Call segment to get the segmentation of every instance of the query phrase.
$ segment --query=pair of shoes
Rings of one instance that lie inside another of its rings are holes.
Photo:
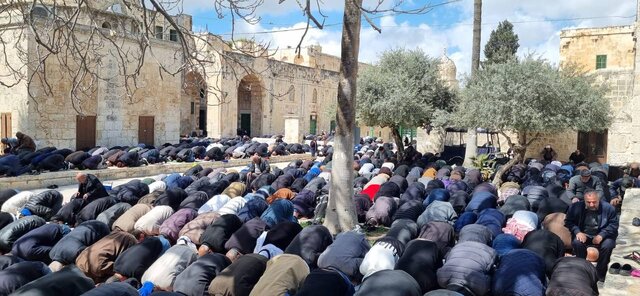
[[[640,264],[640,253],[637,251],[633,251],[632,253],[627,255],[623,256],[624,259],[627,259],[632,260],[637,263]]]
[[[634,217],[632,221],[632,225],[635,226],[640,226],[640,218],[638,217]]]
[[[632,274],[633,269],[630,264],[625,264],[621,266],[621,264],[616,262],[611,265],[609,269],[609,273],[614,274],[619,274],[623,276],[628,276]]]

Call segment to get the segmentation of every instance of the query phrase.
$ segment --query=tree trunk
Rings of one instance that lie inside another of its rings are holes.
[[[341,49],[341,62],[336,115],[336,121],[337,125],[334,140],[334,150],[331,174],[331,186],[324,225],[334,234],[353,229],[357,223],[353,198],[353,153],[354,141],[353,132],[355,125],[356,95],[356,85],[358,69],[358,60],[361,24],[361,8],[363,0],[345,0]]]
[[[404,159],[404,147],[403,140],[397,127],[391,127],[392,136],[397,146],[397,161],[400,162]]]
[[[514,158],[501,167],[496,173],[492,182],[498,189],[502,183],[502,175],[507,172],[515,165],[522,162],[525,158],[527,148],[526,133],[518,133],[518,143],[514,147]]]
[[[474,11],[473,32],[472,55],[472,63],[471,76],[474,77],[479,68],[480,60],[481,27],[482,5],[482,0],[474,0]],[[475,127],[470,129],[467,134],[464,165],[469,167],[473,164],[471,158],[476,157],[477,153],[477,131]]]

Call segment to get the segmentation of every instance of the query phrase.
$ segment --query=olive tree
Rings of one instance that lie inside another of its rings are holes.
[[[358,108],[357,117],[359,122],[369,126],[389,127],[395,142],[398,147],[398,156],[401,160],[404,149],[402,139],[399,131],[401,127],[420,127],[432,124],[448,114],[453,109],[455,96],[443,82],[439,74],[438,60],[431,58],[419,49],[412,50],[400,49],[385,51],[376,65],[363,69],[359,75],[357,99]]]
[[[458,125],[469,128],[478,126],[497,131],[505,137],[510,145],[514,145],[515,157],[497,172],[494,183],[499,184],[501,176],[515,164],[523,160],[528,146],[538,139],[543,133],[561,133],[569,130],[582,131],[604,130],[609,127],[611,120],[609,103],[604,96],[606,89],[595,81],[594,77],[581,74],[570,67],[561,70],[543,60],[527,56],[521,61],[511,60],[505,63],[488,64],[467,81],[466,87],[462,90],[455,117]]]

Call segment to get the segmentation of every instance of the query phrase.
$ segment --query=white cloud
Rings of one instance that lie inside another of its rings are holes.
[[[557,63],[559,58],[559,33],[563,28],[605,26],[631,24],[635,19],[615,17],[633,15],[636,10],[636,1],[624,0],[594,0],[572,1],[544,0],[530,1],[492,0],[483,2],[482,50],[490,34],[500,21],[507,19],[512,22],[520,43],[519,56],[531,53],[539,55],[553,63]],[[421,48],[431,56],[440,56],[443,48],[447,46],[449,56],[457,65],[459,76],[470,71],[471,60],[473,0],[463,0],[437,9],[419,18],[432,18],[441,13],[456,15],[460,21],[453,24],[439,24],[430,26],[425,23],[415,24],[400,22],[393,16],[384,16],[376,21],[382,28],[382,33],[377,33],[365,21],[361,32],[360,59],[365,62],[375,62],[382,51],[395,47]],[[297,45],[302,35],[303,30],[289,30],[304,28],[305,23],[302,15],[295,24],[270,28],[269,30],[285,32],[255,35],[256,39],[271,42],[272,47],[284,48]],[[302,45],[322,44],[323,52],[338,56],[340,52],[341,26],[333,26],[322,30],[310,29]],[[300,9],[294,0],[288,0],[279,5],[276,0],[266,0],[258,13],[272,16],[285,15]],[[259,24],[251,25],[241,22],[235,32],[256,32],[269,31]],[[342,10],[343,0],[323,0],[325,11],[337,11]],[[214,1],[190,0],[190,6]],[[283,19],[282,23],[291,23],[291,19]],[[367,0],[372,4],[378,0]],[[340,21],[332,20],[327,23]]]

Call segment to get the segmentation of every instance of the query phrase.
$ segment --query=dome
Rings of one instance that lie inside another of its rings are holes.
[[[443,51],[443,55],[440,58],[438,67],[440,74],[440,76],[443,81],[451,86],[457,85],[457,78],[456,80],[457,73],[457,69],[455,63],[447,56],[447,52],[446,47]]]

